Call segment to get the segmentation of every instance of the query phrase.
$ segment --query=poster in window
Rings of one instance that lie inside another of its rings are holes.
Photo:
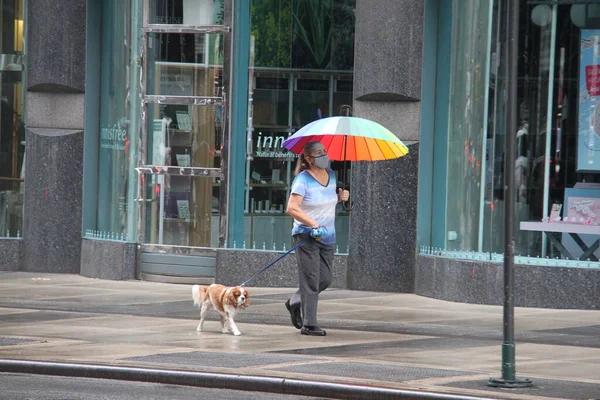
[[[600,171],[600,30],[582,29],[580,49],[581,54],[579,84],[579,111],[578,115],[579,121],[577,148],[577,171]]]

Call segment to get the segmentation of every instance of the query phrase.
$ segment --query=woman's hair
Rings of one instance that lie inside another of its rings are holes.
[[[304,154],[310,153],[320,142],[316,141],[311,141],[307,143],[306,143],[303,149],[303,153],[299,155],[295,169],[295,175],[299,174],[306,169],[308,169],[309,165],[305,158]]]

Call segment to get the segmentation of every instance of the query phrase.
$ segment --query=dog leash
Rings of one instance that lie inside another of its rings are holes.
[[[301,246],[308,242],[308,239],[307,239],[300,242],[293,247],[288,251],[279,257],[249,279],[244,282],[239,286],[244,286],[251,281],[268,269],[273,266],[273,265],[296,249]]]

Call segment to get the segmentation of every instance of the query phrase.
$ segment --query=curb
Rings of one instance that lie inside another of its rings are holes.
[[[116,380],[212,388],[273,393],[285,395],[299,395],[326,398],[349,399],[366,399],[439,400],[492,400],[486,398],[418,391],[393,389],[292,379],[196,372],[165,370],[144,368],[47,362],[0,359],[0,373],[16,373]]]

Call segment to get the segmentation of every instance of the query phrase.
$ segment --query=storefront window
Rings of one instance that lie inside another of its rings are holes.
[[[220,205],[221,181],[217,178],[189,176],[185,174],[145,175],[146,197],[146,221],[145,242],[152,244],[203,247],[219,247]],[[223,97],[223,74],[224,40],[223,34],[165,33],[154,33],[149,36],[147,72],[147,94],[164,96],[172,99],[176,96],[196,96]],[[175,101],[168,104],[150,103],[146,106],[148,127],[147,131],[148,165],[211,168],[220,168],[222,162],[223,126],[223,106],[211,104],[193,105],[179,104]],[[187,25],[198,26],[223,24],[224,14],[224,4],[222,0],[157,0],[152,2],[151,23],[156,24]]]
[[[131,0],[115,1],[104,1],[102,24],[102,53],[100,69],[101,82],[100,97],[100,117],[98,183],[97,230],[102,238],[121,240],[133,239],[128,224],[128,214],[132,205],[132,199],[128,195],[128,186],[135,183],[131,181],[130,157],[132,157],[131,136],[137,134],[130,129],[131,88],[130,76]]]
[[[510,168],[515,175],[515,220],[517,228],[522,221],[541,221],[546,212],[544,205],[548,200],[545,196],[549,186],[544,184],[545,178],[547,131],[551,126],[548,109],[549,105],[548,100],[552,98],[555,53],[553,37],[552,9],[548,6],[537,7],[525,4],[521,7],[520,16],[521,33],[519,40],[519,52],[521,56],[518,63],[517,128],[516,132],[506,132],[505,126],[506,114],[506,105],[503,98],[506,89],[505,64],[498,65],[496,88],[490,88],[491,96],[495,96],[497,106],[495,118],[498,122],[497,127],[488,136],[488,144],[494,148],[488,150],[489,158],[487,168],[489,172],[486,178],[486,218],[484,222],[484,250],[490,252],[503,252],[504,211],[504,179],[505,175],[504,154],[506,140],[516,141],[516,158],[514,168]],[[542,255],[542,234],[519,229],[516,235],[515,254],[538,256]],[[500,41],[505,40],[503,31],[500,35]],[[555,138],[556,132],[552,132],[551,139]]]
[[[544,4],[540,2],[520,2],[517,107],[517,128],[515,132],[506,131],[506,64],[504,12],[499,1],[452,1],[452,33],[447,138],[435,138],[446,142],[448,153],[448,169],[433,179],[447,184],[446,219],[446,234],[442,248],[432,245],[449,256],[500,261],[504,246],[504,201],[515,201],[516,242],[515,252],[521,263],[591,267],[598,267],[599,251],[592,247],[600,235],[582,233],[587,229],[597,229],[600,225],[600,130],[596,128],[597,103],[600,95],[600,4],[573,1]],[[505,169],[516,175],[515,199],[504,199],[505,165],[505,144],[508,139],[516,142],[516,164]],[[564,233],[552,234],[547,224],[538,230],[532,223],[561,223]],[[440,2],[440,7],[451,6]]]
[[[490,10],[492,6],[492,0],[453,2],[453,21],[461,21],[453,24],[450,72],[450,96],[448,128],[448,152],[447,181],[448,187],[461,187],[461,191],[449,190],[447,194],[446,224],[448,232],[448,249],[458,248],[459,244],[465,248],[476,249],[478,245],[478,230],[473,228],[479,226],[481,202],[483,143],[486,124],[487,62],[489,55],[489,44]]]
[[[281,250],[290,247],[292,219],[284,213],[297,156],[284,150],[281,145],[287,137],[313,120],[338,115],[351,115],[354,38],[354,0],[322,0],[318,1],[296,0],[251,0],[251,24],[249,126],[253,144],[247,148],[245,205],[244,242],[236,247]],[[346,253],[348,249],[349,214],[339,207],[337,219],[338,252]],[[338,185],[342,185],[341,176],[342,163],[331,163],[338,176]]]
[[[23,60],[24,52],[24,19],[26,14],[24,10],[24,0],[11,0],[3,2],[0,8],[0,22],[2,29],[0,36],[0,237],[21,237],[23,230],[23,195],[24,183],[25,131],[23,122],[24,110],[24,92],[23,88],[24,70]]]

